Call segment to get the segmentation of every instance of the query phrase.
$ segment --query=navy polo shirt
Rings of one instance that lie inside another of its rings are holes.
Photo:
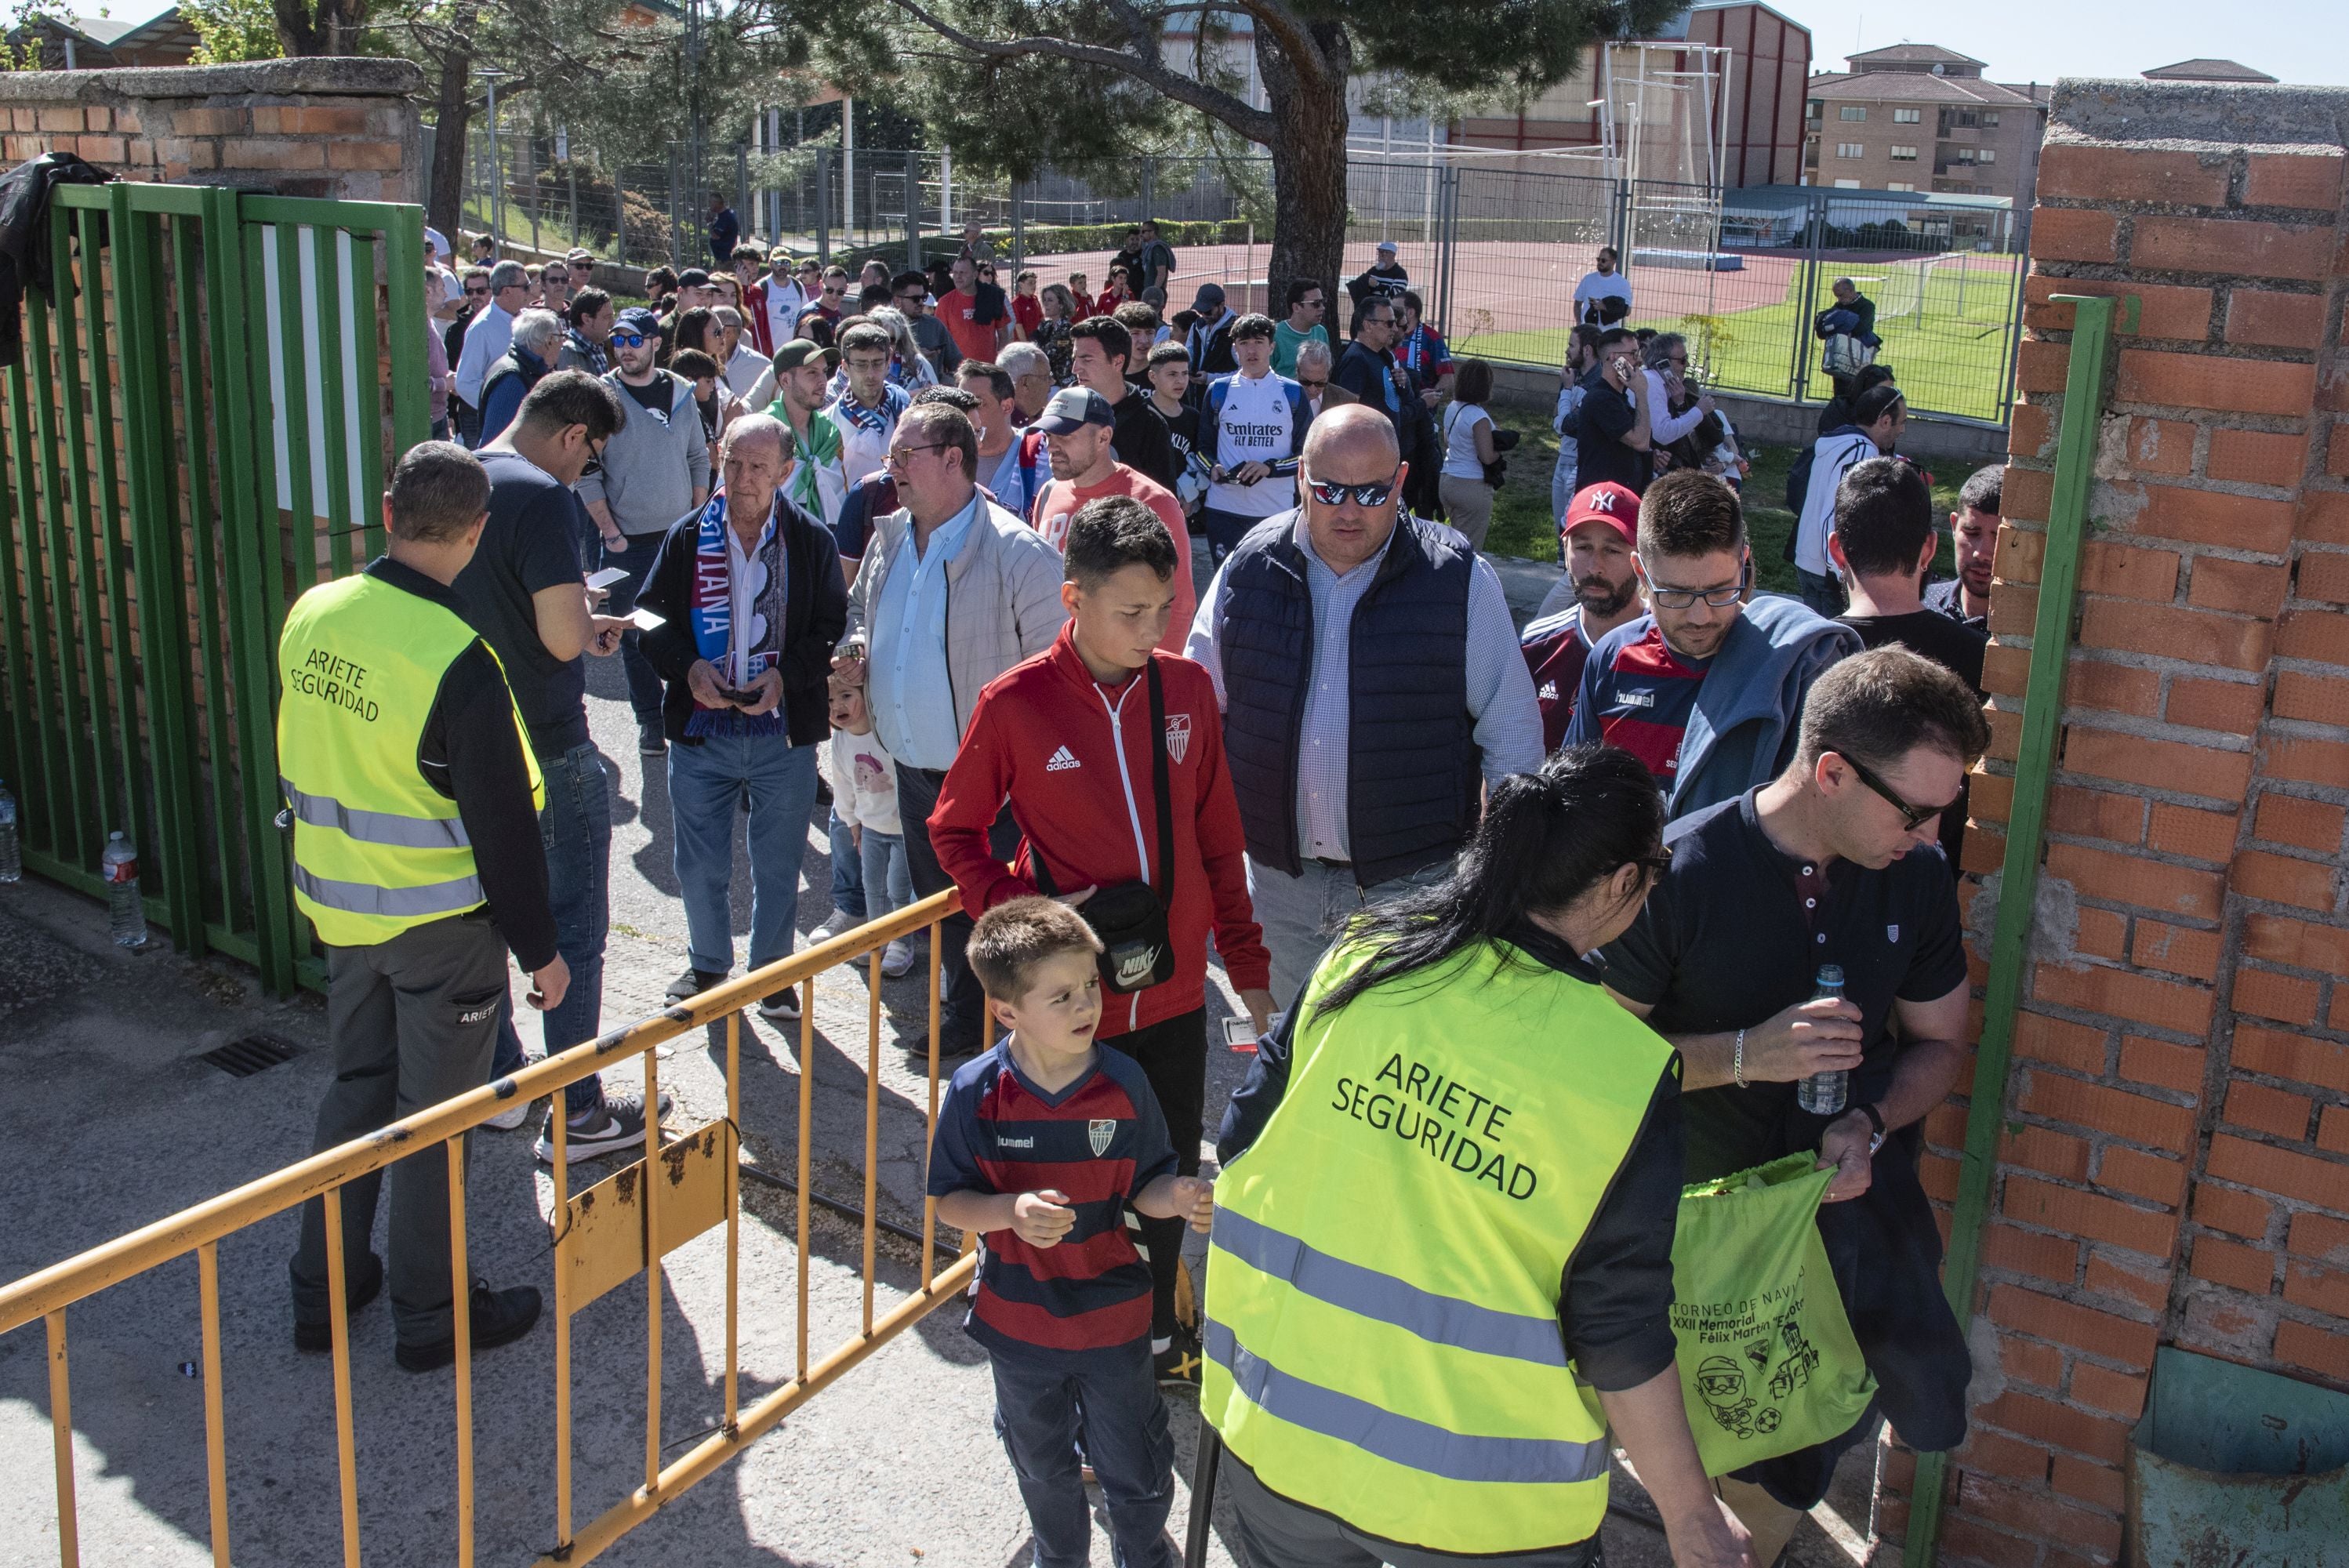
[[[1654,1008],[1647,1021],[1662,1035],[1705,1034],[1751,1027],[1814,995],[1818,965],[1837,963],[1846,972],[1845,995],[1862,1011],[1864,1060],[1853,1075],[1850,1105],[1881,1098],[1899,1047],[1889,1029],[1895,1001],[1936,1001],[1965,982],[1968,973],[1955,891],[1946,865],[1933,848],[1918,847],[1880,871],[1837,861],[1820,865],[1791,855],[1769,839],[1755,816],[1756,790],[1679,820],[1666,830],[1674,858],[1630,929],[1601,953],[1606,984],[1619,995]],[[1733,1173],[1799,1149],[1816,1149],[1826,1119],[1800,1110],[1792,1082],[1693,1090],[1684,1095],[1690,1182]]]

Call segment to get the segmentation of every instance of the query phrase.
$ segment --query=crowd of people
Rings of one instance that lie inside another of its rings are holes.
[[[1190,311],[1160,319],[1179,255],[1140,224],[1100,296],[1019,272],[1008,291],[977,228],[936,272],[848,271],[732,242],[726,271],[656,269],[631,309],[588,281],[594,259],[471,267],[440,293],[449,421],[391,476],[387,557],[305,595],[286,624],[280,736],[300,902],[328,946],[337,1078],[319,1118],[320,1148],[513,1070],[523,1060],[503,955],[528,972],[548,1054],[595,1037],[610,890],[609,769],[587,734],[585,660],[620,658],[646,767],[664,769],[688,949],[669,999],[690,1000],[732,973],[736,815],[747,814],[750,971],[794,952],[808,832],[828,797],[829,904],[817,941],[953,887],[961,909],[936,929],[945,1088],[927,1180],[943,1220],[985,1238],[969,1325],[993,1362],[1002,1431],[1047,1564],[1084,1560],[1083,1465],[1098,1475],[1121,1562],[1164,1564],[1173,1476],[1160,1386],[1193,1386],[1225,1442],[1251,1560],[1269,1563],[1597,1563],[1609,1430],[1632,1456],[1683,1563],[1768,1565],[1844,1452],[1889,1420],[1919,1449],[1962,1440],[1966,1347],[1937,1283],[1940,1240],[1917,1175],[1920,1124],[1954,1085],[1969,995],[1953,872],[1969,770],[1987,745],[1980,689],[2000,470],[1963,487],[1954,580],[1930,583],[1940,531],[1926,476],[1892,452],[1906,414],[1889,373],[1853,377],[1807,459],[1794,549],[1801,597],[1758,592],[1734,432],[1692,383],[1681,338],[1636,331],[1611,252],[1586,284],[1557,406],[1560,583],[1522,633],[1481,542],[1497,460],[1490,366],[1452,358],[1390,248],[1352,281],[1343,344],[1328,330],[1328,284],[1291,282],[1278,321],[1199,284]],[[1817,1224],[1878,1397],[1848,1432],[1718,1478],[1700,1468],[1673,1366],[1671,1240],[1681,1187],[1798,1151],[1834,1173]],[[454,1354],[445,1169],[427,1160],[394,1168],[388,1271],[400,1364],[423,1370]],[[587,1078],[544,1114],[539,1157],[587,1160],[644,1143],[646,1106]],[[1212,954],[1257,1053],[1230,1107],[1206,1104]],[[297,1344],[327,1342],[323,1210],[312,1204],[292,1268]],[[476,1284],[464,1299],[476,1350],[529,1332],[537,1293]],[[1203,1317],[1181,1308],[1184,1226],[1213,1230]],[[344,1254],[354,1311],[388,1278],[361,1244]],[[1847,1109],[1805,1109],[1799,1081],[1849,1073]],[[368,1235],[374,1179],[344,1189],[347,1235]],[[771,1024],[799,1018],[788,986],[756,1005]],[[1224,1174],[1199,1175],[1211,1124]]]

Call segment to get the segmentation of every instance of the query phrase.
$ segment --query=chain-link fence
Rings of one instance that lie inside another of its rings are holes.
[[[1978,199],[1785,186],[1720,193],[1705,186],[1603,178],[1557,160],[1381,158],[1358,151],[1347,172],[1350,213],[1340,281],[1370,266],[1388,242],[1457,356],[1555,367],[1566,357],[1575,290],[1602,244],[1617,248],[1634,300],[1628,324],[1684,333],[1703,384],[1725,391],[1814,403],[1832,395],[1815,323],[1844,277],[1874,306],[1878,360],[1894,370],[1915,411],[2001,423],[2007,418],[2022,298],[2023,238],[2010,208]],[[819,146],[768,153],[745,146],[701,150],[702,191],[692,190],[690,150],[678,143],[662,162],[612,164],[550,135],[470,138],[464,228],[493,231],[512,251],[560,253],[575,245],[631,265],[713,265],[708,227],[712,190],[737,213],[742,237],[854,265],[876,256],[895,270],[954,253],[965,224],[977,223],[997,257],[1099,292],[1130,227],[1152,216],[1178,255],[1169,309],[1183,309],[1200,283],[1222,284],[1235,308],[1278,310],[1265,295],[1274,193],[1268,160],[1161,157],[1078,173],[1048,169],[1020,184],[961,176],[945,153]]]

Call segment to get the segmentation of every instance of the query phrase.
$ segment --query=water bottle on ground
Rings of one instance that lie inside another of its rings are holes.
[[[0,780],[0,883],[13,883],[21,878],[21,853],[16,801],[4,782]]]
[[[135,849],[122,831],[112,832],[102,856],[102,868],[109,904],[111,938],[117,944],[134,948],[145,945],[148,936]]]
[[[1845,1109],[1847,1093],[1848,1069],[1837,1069],[1816,1073],[1799,1081],[1797,1091],[1798,1103],[1804,1110],[1816,1114],[1829,1116],[1840,1114]],[[1816,972],[1815,999],[1829,998],[1839,1000],[1844,996],[1845,975],[1838,965],[1822,965]]]

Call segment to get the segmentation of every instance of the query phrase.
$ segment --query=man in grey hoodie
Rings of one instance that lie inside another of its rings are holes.
[[[620,396],[629,418],[575,489],[601,536],[601,566],[626,569],[628,578],[613,585],[606,613],[624,616],[631,611],[663,536],[675,522],[706,504],[710,491],[710,451],[693,402],[693,385],[656,364],[661,342],[658,316],[638,307],[622,314],[608,340],[618,366],[604,378]],[[621,653],[644,756],[661,756],[667,748],[662,727],[663,684],[638,649],[636,631],[624,635]]]
[[[1821,617],[1795,598],[1753,592],[1753,563],[1737,493],[1721,480],[1693,469],[1678,469],[1657,480],[1641,499],[1635,561],[1651,611],[1608,634],[1591,648],[1564,744],[1603,742],[1626,747],[1650,764],[1672,820],[1740,795],[1779,774],[1795,752],[1804,699],[1819,673],[1863,646],[1852,628]]]

